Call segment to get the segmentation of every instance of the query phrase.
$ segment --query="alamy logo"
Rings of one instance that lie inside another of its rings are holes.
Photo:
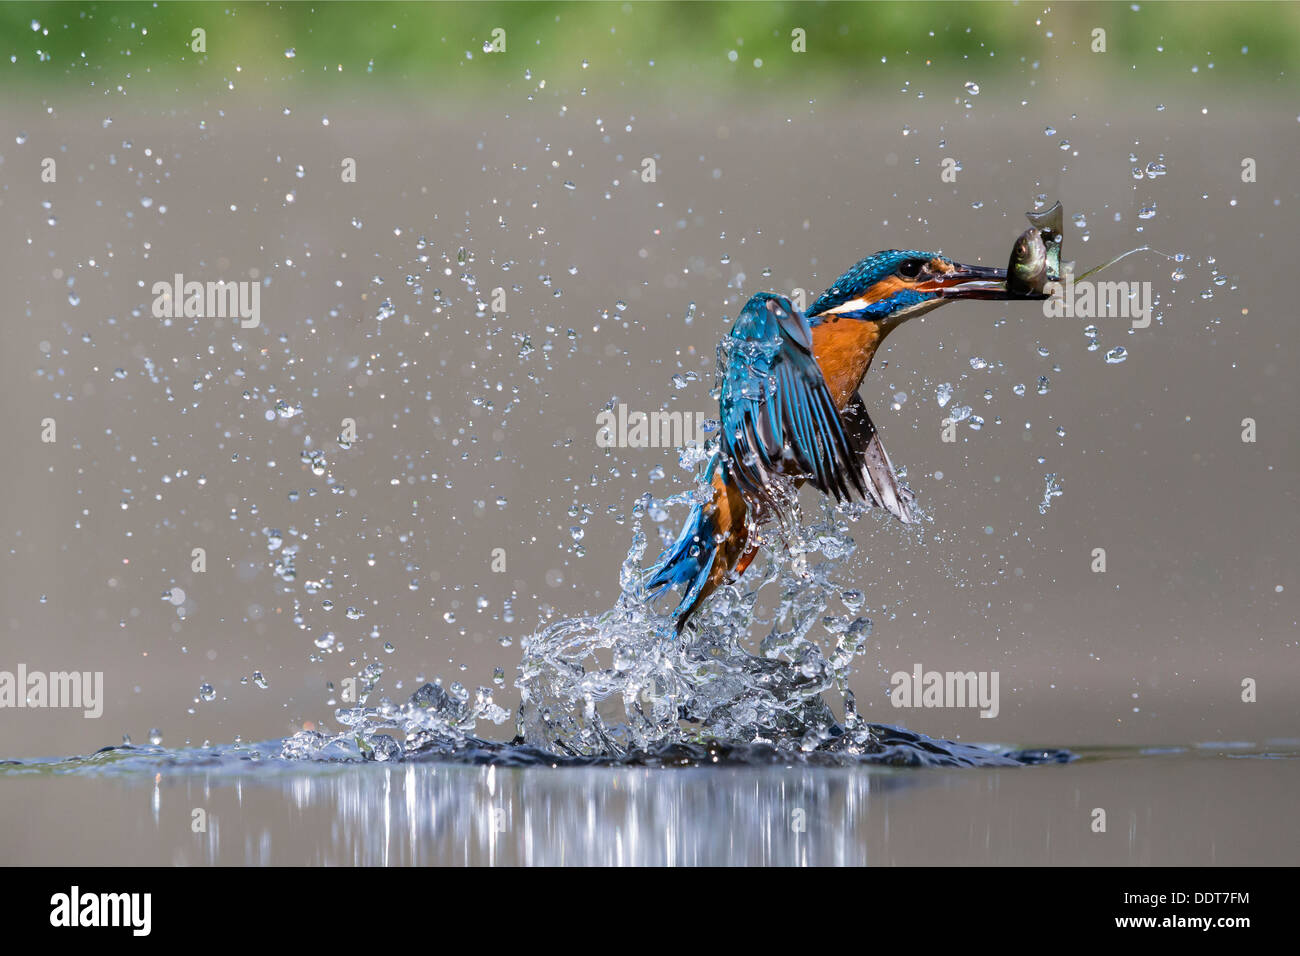
[[[158,281],[151,288],[155,297],[151,313],[157,318],[239,318],[241,328],[256,328],[260,322],[260,283],[256,281],[185,281],[183,274],[175,274],[172,282]]]
[[[0,671],[0,708],[65,708],[82,709],[86,719],[100,718],[103,711],[103,672],[29,672],[25,664],[19,664],[16,672]]]
[[[891,703],[896,708],[980,708],[980,718],[995,718],[999,711],[999,672],[953,672],[923,671],[922,664],[916,663],[911,673],[900,671],[891,675]]]
[[[57,893],[51,896],[50,925],[54,927],[129,927],[135,936],[148,936],[151,931],[151,893],[82,893],[77,885],[73,885],[68,893]]]
[[[619,447],[652,448],[685,447],[690,441],[702,447],[707,439],[706,418],[705,413],[655,411],[649,414],[639,411],[628,412],[626,404],[619,403],[617,410],[605,409],[596,415],[597,426],[596,443],[601,448]]]
[[[1076,281],[1068,274],[1063,282],[1048,282],[1043,289],[1050,297],[1043,301],[1044,315],[1050,318],[1125,318],[1130,320],[1132,328],[1140,329],[1150,326],[1153,306],[1152,283],[1122,281],[1110,282]]]

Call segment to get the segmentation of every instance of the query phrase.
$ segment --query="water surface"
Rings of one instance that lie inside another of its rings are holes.
[[[1079,751],[1071,763],[978,768],[823,767],[800,761],[762,766],[612,767],[479,766],[434,759],[394,763],[252,759],[258,748],[169,751],[158,748],[117,749],[79,760],[8,764],[0,772],[0,794],[10,819],[24,824],[0,829],[0,859],[7,863],[124,864],[710,865],[1115,864],[1285,864],[1300,839],[1293,798],[1300,781],[1300,740],[1135,750]],[[1107,832],[1091,831],[1094,807],[1107,810]],[[191,832],[196,809],[206,812],[207,832]]]

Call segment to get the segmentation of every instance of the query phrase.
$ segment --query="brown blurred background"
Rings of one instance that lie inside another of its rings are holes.
[[[1106,277],[1153,282],[1158,320],[1146,331],[1102,318],[1098,349],[1089,352],[1084,320],[1046,319],[1034,305],[959,304],[907,325],[879,356],[863,392],[891,452],[934,519],[921,541],[882,521],[860,523],[854,573],[875,619],[873,646],[855,685],[865,715],[937,735],[1044,745],[1136,744],[1296,737],[1297,316],[1290,285],[1300,121],[1286,70],[1223,65],[1194,48],[1101,60],[1086,49],[1088,18],[1122,13],[1075,4],[1061,20],[1029,29],[1041,47],[1012,66],[875,48],[856,71],[764,74],[752,39],[727,83],[669,76],[606,49],[546,61],[518,32],[501,74],[421,89],[364,81],[364,47],[340,80],[307,72],[309,34],[266,38],[295,57],[210,49],[202,78],[136,83],[147,59],[55,83],[11,80],[0,93],[0,276],[11,302],[3,361],[4,605],[0,669],[104,671],[104,717],[26,709],[0,712],[0,757],[79,753],[159,728],[167,745],[271,738],[332,722],[334,684],[379,661],[382,691],[400,701],[426,677],[482,685],[504,669],[498,701],[511,708],[519,638],[537,627],[542,606],[561,616],[604,610],[614,599],[636,498],[686,487],[673,450],[597,448],[595,414],[607,403],[709,412],[715,344],[747,296],[763,289],[820,291],[859,256],[884,247],[916,247],[1001,266],[1037,195],[1066,204],[1066,255],[1085,269],[1143,242],[1187,261],[1132,255]],[[887,675],[919,662],[928,669],[1000,671],[1001,716],[890,708]],[[150,287],[180,271],[190,280],[262,279],[260,328],[213,319],[155,320]],[[940,420],[967,404],[985,423],[941,444]],[[268,529],[296,548],[292,582],[274,574]],[[943,6],[947,29],[978,18],[978,8]],[[360,439],[346,450],[336,440],[343,418],[355,418]],[[1240,702],[1242,678],[1259,681],[1259,703]],[[1040,514],[1047,473],[1064,489]],[[946,157],[962,165],[955,185],[939,181]],[[343,157],[357,160],[357,183],[339,182]],[[476,308],[505,287],[506,313]],[[300,456],[318,449],[327,465],[319,477]],[[719,62],[736,43],[724,33],[709,51]],[[189,570],[193,547],[206,549],[207,573]],[[1089,571],[1096,547],[1106,548],[1108,573]],[[43,158],[57,160],[57,182],[40,181]],[[57,442],[40,442],[45,417],[57,419]],[[656,182],[639,179],[643,157],[657,160]],[[1242,419],[1257,421],[1258,442],[1242,443]],[[491,573],[492,549],[505,549],[507,573]],[[1258,182],[1241,181],[1245,157],[1257,160]],[[942,382],[956,391],[946,410],[935,399]],[[622,15],[593,4],[591,21]],[[769,65],[783,45],[765,38]]]

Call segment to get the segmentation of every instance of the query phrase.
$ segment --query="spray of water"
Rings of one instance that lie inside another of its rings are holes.
[[[1070,758],[1060,751],[1010,753],[927,738],[897,728],[868,723],[859,716],[848,678],[867,650],[871,629],[862,593],[846,581],[855,545],[849,531],[857,521],[889,520],[859,504],[833,505],[819,498],[819,512],[805,519],[795,502],[783,522],[750,529],[764,551],[741,580],[720,587],[678,638],[674,620],[646,598],[643,565],[647,550],[645,520],[665,519],[674,507],[691,503],[691,493],[664,500],[645,496],[635,505],[632,543],[620,570],[620,594],[605,613],[559,620],[524,638],[516,683],[521,695],[514,739],[508,743],[486,740],[473,733],[482,720],[500,726],[510,717],[485,687],[472,694],[460,685],[425,684],[401,706],[387,700],[339,710],[336,716],[349,730],[336,736],[305,730],[284,741],[279,756],[292,759],[360,760],[442,759],[519,764],[638,764],[799,761],[838,764],[872,762],[907,765],[1010,765]],[[693,494],[709,493],[703,482]]]
[[[847,529],[862,515],[858,508],[824,509],[813,520],[751,530],[765,544],[764,555],[740,581],[720,588],[679,640],[673,623],[645,601],[640,568],[647,543],[639,522],[661,503],[647,499],[637,506],[634,539],[620,574],[621,592],[614,608],[601,615],[560,621],[526,639],[517,687],[521,690],[520,736],[530,744],[576,755],[625,754],[671,743],[717,739],[809,752],[836,740],[848,748],[867,743],[847,683],[854,660],[865,651],[871,622],[860,614],[861,594],[839,580],[855,547]],[[846,715],[839,721],[824,697],[838,693]],[[762,599],[772,594],[774,606],[765,616]],[[756,645],[752,635],[767,632]]]

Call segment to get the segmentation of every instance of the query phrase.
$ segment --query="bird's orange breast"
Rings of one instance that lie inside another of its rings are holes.
[[[848,319],[831,317],[812,328],[813,354],[821,370],[837,409],[843,411],[859,387],[882,336],[879,325],[874,321],[862,319]]]

